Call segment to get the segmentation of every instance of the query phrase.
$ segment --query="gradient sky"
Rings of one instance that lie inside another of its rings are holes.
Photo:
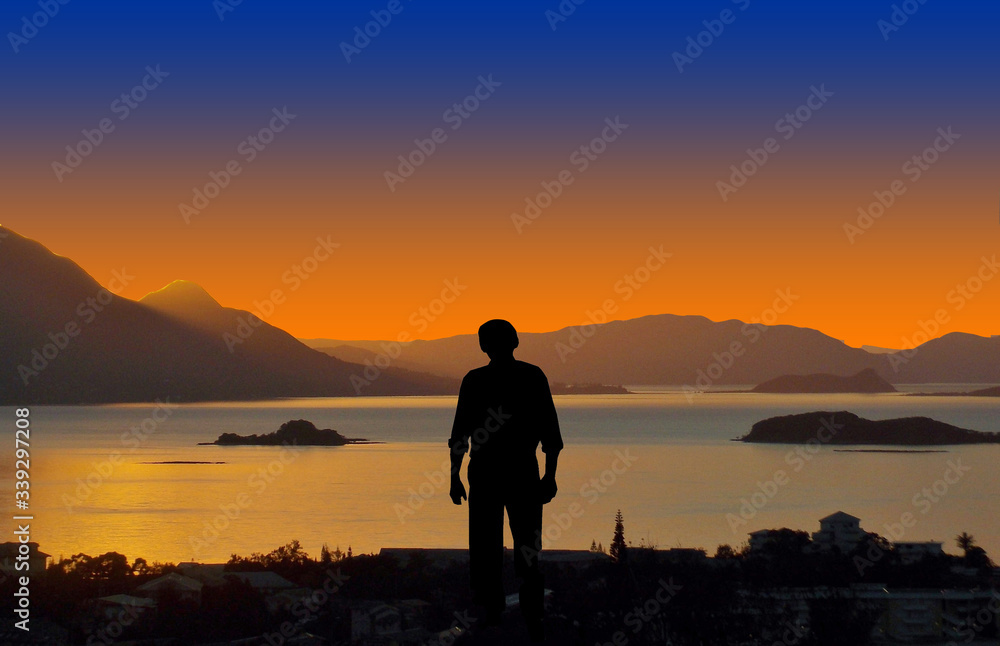
[[[249,309],[279,288],[286,298],[266,320],[300,337],[389,338],[404,332],[426,339],[471,332],[485,319],[505,316],[523,331],[546,331],[584,322],[586,313],[613,299],[619,319],[664,312],[750,320],[765,313],[781,288],[800,298],[774,322],[817,328],[852,345],[899,347],[941,308],[950,318],[940,331],[999,335],[1000,280],[982,282],[971,300],[952,293],[999,251],[998,156],[1000,145],[1000,45],[995,4],[929,0],[885,39],[878,22],[892,18],[893,2],[699,2],[659,4],[586,1],[553,30],[545,10],[557,10],[559,2],[400,2],[402,10],[348,63],[340,47],[390,2],[243,2],[220,19],[212,0],[84,3],[68,2],[29,38],[0,52],[0,82],[3,88],[2,224],[71,257],[103,284],[124,267],[134,278],[122,294],[135,299],[180,277],[200,283],[224,305]],[[185,222],[177,207],[235,158],[243,170],[202,212]],[[564,169],[575,179],[540,217],[518,232],[510,217]],[[384,175],[437,127],[448,137],[410,178],[390,191]],[[717,185],[771,136],[780,147],[743,187],[722,201]],[[116,127],[78,167],[58,181],[52,166],[106,117]],[[907,191],[852,243],[843,228],[897,179]],[[285,106],[296,118],[250,163],[236,148]],[[570,153],[594,139],[615,116],[629,126],[584,172],[570,162]],[[834,93],[789,140],[775,130],[778,120],[804,103],[815,85]],[[122,121],[111,105],[157,65],[169,75]],[[903,165],[949,127],[960,136],[916,182]],[[630,298],[614,287],[660,246],[674,255]],[[679,73],[674,57],[727,8],[735,19]],[[500,84],[455,131],[443,114],[490,76]],[[341,244],[298,288],[282,278],[315,249],[317,235]],[[447,279],[467,287],[440,315],[418,327],[411,316],[439,296]],[[9,0],[0,10],[2,32],[22,32],[22,18],[40,11],[38,1]]]

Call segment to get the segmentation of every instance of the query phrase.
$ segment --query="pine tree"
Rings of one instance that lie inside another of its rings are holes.
[[[616,513],[614,535],[609,552],[612,561],[617,562],[621,562],[625,561],[627,548],[625,543],[624,532],[623,517],[620,509]]]
[[[590,548],[590,552],[596,552],[598,551],[598,547],[596,541],[596,539],[593,539]]]

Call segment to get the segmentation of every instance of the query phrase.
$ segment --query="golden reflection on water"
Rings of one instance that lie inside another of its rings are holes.
[[[114,551],[151,560],[222,562],[231,555],[267,551],[297,538],[311,555],[318,555],[322,543],[364,553],[384,547],[466,547],[467,506],[454,507],[447,494],[447,449],[443,442],[305,448],[297,452],[275,447],[205,447],[193,454],[189,448],[165,446],[110,460],[108,450],[73,448],[39,453],[32,463],[33,540],[53,556]],[[545,508],[545,547],[586,550],[593,540],[610,544],[616,509],[624,513],[627,540],[667,547],[702,547],[713,553],[718,543],[742,544],[752,530],[782,526],[815,531],[820,517],[841,509],[862,519],[862,527],[887,536],[886,523],[897,523],[904,512],[914,513],[918,521],[902,540],[941,540],[955,553],[953,536],[966,530],[995,558],[1000,554],[999,446],[950,447],[947,453],[843,453],[824,447],[815,454],[790,455],[791,447],[721,443],[707,444],[570,444],[559,460],[559,496]],[[956,459],[970,468],[943,496],[934,495],[933,486]],[[226,464],[146,464],[142,462],[196,459]],[[770,486],[779,470],[787,476],[787,484]],[[4,486],[12,490],[9,469],[2,472]],[[741,501],[763,503],[760,509],[741,505]],[[925,487],[936,500],[920,498]]]

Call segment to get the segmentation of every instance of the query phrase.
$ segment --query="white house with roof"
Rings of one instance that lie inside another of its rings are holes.
[[[867,537],[867,533],[860,528],[860,519],[844,512],[838,511],[833,514],[820,519],[820,530],[812,534],[813,548],[818,551],[826,551],[836,548],[841,552],[846,554],[851,551]]]
[[[18,561],[18,557],[22,555],[20,542],[5,542],[0,545],[0,573],[25,575],[30,572],[31,575],[39,575],[46,569],[50,555],[39,550],[37,541],[25,543],[27,551],[28,571],[16,570],[16,565]]]

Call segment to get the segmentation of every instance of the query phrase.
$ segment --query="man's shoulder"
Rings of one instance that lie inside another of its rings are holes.
[[[531,375],[545,379],[546,379],[545,375],[542,369],[536,365],[523,361],[515,360],[515,365],[517,369],[527,375]]]
[[[487,370],[489,366],[488,365],[475,368],[467,372],[463,380],[464,381],[475,381],[484,377],[487,375]]]

